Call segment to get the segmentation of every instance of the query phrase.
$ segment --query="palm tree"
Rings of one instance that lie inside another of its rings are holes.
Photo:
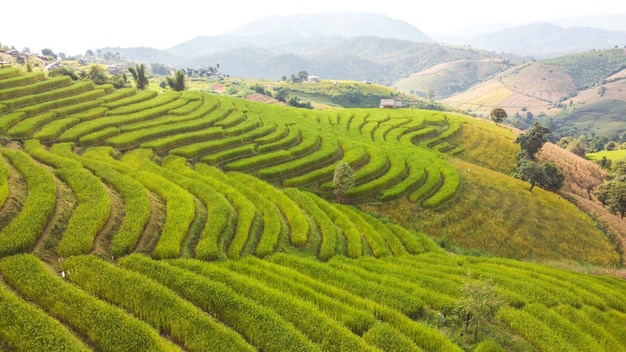
[[[148,79],[145,72],[145,66],[146,65],[142,64],[140,65],[136,65],[136,68],[130,67],[129,66],[128,70],[131,74],[136,84],[137,89],[142,90],[146,89],[148,87],[149,83]]]
[[[178,91],[182,91],[186,89],[185,84],[185,75],[183,71],[179,70],[175,74],[174,78],[170,77],[166,77],[167,82],[169,86],[172,90]]]

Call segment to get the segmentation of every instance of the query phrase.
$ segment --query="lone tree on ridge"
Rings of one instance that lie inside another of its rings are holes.
[[[337,196],[338,202],[341,203],[343,202],[343,197],[346,191],[353,187],[355,183],[354,171],[347,162],[343,162],[338,164],[334,171],[333,186],[333,191]]]
[[[504,120],[508,117],[507,114],[505,110],[501,108],[493,108],[490,114],[491,119],[495,122],[496,125],[499,125]]]

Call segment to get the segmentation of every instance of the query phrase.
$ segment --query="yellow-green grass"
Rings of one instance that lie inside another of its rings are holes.
[[[182,297],[206,311],[211,311],[219,319],[225,322],[249,341],[253,341],[259,348],[265,351],[314,351],[318,349],[305,335],[272,310],[257,303],[251,299],[237,293],[225,284],[209,279],[163,262],[154,261],[145,256],[133,255],[122,259],[121,263],[125,269],[131,270],[147,276],[167,287],[180,293]]]
[[[621,149],[617,150],[607,151],[605,150],[593,153],[587,153],[584,158],[595,161],[601,160],[605,157],[609,160],[615,161],[619,160],[624,159],[626,158],[626,149]]]
[[[0,272],[4,280],[22,296],[31,301],[36,302],[38,306],[45,310],[47,314],[83,336],[97,349],[105,351],[141,351],[147,349],[157,351],[177,351],[182,350],[173,343],[160,335],[158,331],[152,328],[145,322],[128,314],[123,310],[95,297],[67,282],[56,272],[32,255],[17,255],[0,259]]]
[[[197,261],[183,260],[177,260],[170,263],[184,269],[201,275],[213,281],[221,282],[226,284],[237,293],[246,296],[276,312],[302,332],[323,350],[370,351],[374,350],[357,335],[356,335],[346,326],[329,315],[315,302],[311,302],[284,290],[285,286],[277,288],[270,284],[268,280],[262,280],[242,274],[221,266],[211,265]]]
[[[126,154],[122,159],[123,163],[136,169],[138,173],[134,176],[148,189],[157,194],[165,200],[167,209],[167,218],[161,230],[159,241],[154,251],[154,255],[159,258],[171,258],[181,256],[182,244],[187,234],[195,214],[193,197],[190,192],[164,177],[146,170],[149,166],[152,151],[144,149],[137,149]]]
[[[488,255],[535,261],[575,261],[593,265],[615,267],[620,266],[620,256],[615,247],[599,229],[589,216],[558,195],[554,193],[535,188],[530,193],[528,183],[513,178],[507,175],[461,161],[451,160],[461,177],[461,187],[454,201],[437,210],[419,209],[402,201],[364,208],[387,215],[394,221],[407,227],[425,232],[439,240],[443,244],[457,249],[462,248]],[[406,213],[414,213],[407,218]]]
[[[435,351],[458,351],[501,346],[507,350],[586,351],[625,351],[626,304],[621,298],[626,287],[626,282],[614,277],[589,274],[508,259],[432,253],[418,255],[349,258],[338,255],[324,264],[314,258],[290,254],[275,254],[263,259],[250,256],[234,261],[208,262],[190,259],[154,260],[145,255],[133,254],[114,262],[91,255],[66,258],[56,269],[32,255],[19,254],[0,258],[0,307],[23,307],[23,314],[40,325],[34,336],[42,336],[36,341],[18,341],[17,320],[0,321],[10,336],[0,342],[2,347],[33,342],[46,344],[45,333],[54,332],[54,340],[72,350],[70,345],[106,351],[129,350],[205,350],[215,347],[230,350],[342,350],[375,351],[378,347]],[[488,284],[502,299],[503,307],[494,307],[494,317],[480,316],[470,320],[468,334],[460,335],[466,317],[459,312],[465,296],[463,288],[476,283]]]
[[[147,277],[105,262],[93,256],[74,256],[66,260],[63,264],[63,269],[69,272],[68,277],[71,282],[99,299],[110,302],[139,317],[159,331],[171,336],[176,340],[182,342],[183,348],[192,351],[206,351],[211,349],[228,351],[254,351],[253,347],[242,338],[238,333],[170,290]]]
[[[0,207],[3,205],[8,195],[9,191],[9,170],[7,165],[4,160],[5,159],[0,159]]]
[[[5,285],[0,282],[0,310],[3,318],[0,322],[0,348],[6,344],[9,350],[38,351],[91,351],[88,347],[84,344],[64,326],[59,322],[49,316],[41,309],[17,296]]]
[[[54,176],[33,160],[30,155],[22,151],[3,149],[2,154],[18,172],[27,185],[28,189],[28,195],[18,214],[11,219],[9,224],[0,230],[0,256],[22,252],[27,252],[31,250],[53,213],[56,201],[56,188]]]
[[[449,138],[450,143],[463,147],[463,151],[454,155],[455,157],[470,163],[485,167],[495,171],[507,174],[511,172],[516,166],[516,156],[519,151],[519,145],[514,143],[516,134],[508,128],[504,126],[497,126],[493,123],[484,119],[465,117],[459,117],[458,114],[456,118],[460,120],[461,124],[459,132]]]
[[[107,165],[106,161],[92,159],[88,156],[94,152],[88,151],[80,157],[72,152],[73,145],[69,143],[60,143],[53,146],[53,152],[68,158],[73,158],[82,163],[83,167],[89,169],[105,183],[109,185],[117,191],[123,199],[124,205],[124,218],[117,232],[110,241],[109,250],[114,257],[118,257],[130,253],[135,246],[148,220],[150,213],[150,207],[147,189],[130,176],[119,172]]]

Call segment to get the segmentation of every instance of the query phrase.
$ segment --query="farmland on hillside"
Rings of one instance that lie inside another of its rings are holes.
[[[481,81],[505,70],[509,66],[502,61],[491,58],[478,61],[460,60],[438,64],[430,68],[411,75],[394,83],[394,86],[401,91],[418,95],[428,99],[430,90],[437,99],[446,98],[456,93],[464,91],[476,83]]]
[[[503,107],[511,117],[517,113],[525,116],[527,111],[536,116],[542,113],[552,114],[549,110],[576,90],[575,84],[563,69],[557,66],[534,62],[516,66],[496,75],[491,79],[478,84],[463,92],[443,100],[444,103],[487,116],[493,107]]]
[[[625,351],[626,304],[620,298],[626,290],[626,282],[615,277],[593,275],[501,258],[467,256],[445,252],[450,248],[527,260],[570,262],[611,269],[621,266],[619,253],[582,211],[542,190],[527,192],[527,185],[506,175],[514,165],[513,133],[488,123],[448,112],[406,109],[345,109],[311,110],[259,103],[193,91],[159,93],[57,78],[6,67],[0,70],[0,205],[0,350],[21,351],[177,351],[333,351],[572,350]],[[342,162],[354,169],[354,184],[339,203],[333,191],[334,170]],[[485,289],[493,299],[475,308],[476,288]]]

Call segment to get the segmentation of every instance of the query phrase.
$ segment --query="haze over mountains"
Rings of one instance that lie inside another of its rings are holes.
[[[219,36],[200,36],[166,50],[159,50],[148,48],[102,48],[103,51],[119,52],[125,57],[141,62],[159,62],[175,67],[205,67],[219,62],[230,75],[275,79],[299,70],[315,71],[319,75],[339,74],[335,79],[375,79],[386,85],[402,77],[379,78],[378,71],[390,71],[381,61],[400,61],[393,64],[402,66],[410,52],[419,52],[437,43],[438,51],[449,49],[449,45],[464,45],[486,50],[498,55],[510,54],[522,57],[545,58],[591,50],[626,46],[626,14],[617,14],[609,16],[593,16],[569,20],[565,19],[554,21],[564,25],[580,23],[577,27],[564,27],[548,23],[537,23],[470,36],[458,37],[432,38],[407,22],[397,20],[381,14],[353,12],[285,16],[267,16]],[[406,68],[405,76],[423,69],[421,65]],[[335,65],[362,66],[358,69],[347,68],[350,72],[343,71]],[[355,38],[374,37],[378,39],[359,39],[362,45],[354,46]],[[604,23],[604,28],[593,28],[584,25]],[[369,77],[362,77],[361,71],[369,71]],[[454,53],[451,58],[442,61],[455,60]]]

